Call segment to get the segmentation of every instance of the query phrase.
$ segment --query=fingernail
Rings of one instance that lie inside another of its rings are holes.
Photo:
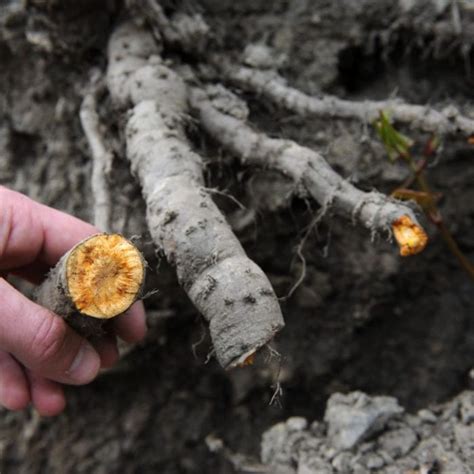
[[[100,358],[96,351],[89,343],[84,341],[73,362],[67,373],[71,380],[71,383],[80,384],[86,384],[93,380],[97,375],[100,368]]]

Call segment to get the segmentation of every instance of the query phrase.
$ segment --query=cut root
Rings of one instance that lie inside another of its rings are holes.
[[[422,228],[411,220],[409,216],[404,215],[396,219],[392,224],[392,229],[396,240],[400,248],[400,256],[411,256],[420,253],[425,247],[428,241],[428,237]]]
[[[139,250],[123,236],[116,234],[97,234],[82,241],[65,254],[51,271],[46,279],[38,288],[35,296],[38,303],[65,319],[73,328],[86,337],[100,335],[102,331],[101,327],[104,321],[119,315],[126,311],[141,296],[145,273],[145,262]]]
[[[92,237],[78,244],[70,253],[66,263],[66,278],[71,299],[78,311],[85,315],[101,319],[107,319],[112,318],[124,312],[133,304],[141,290],[145,271],[143,258],[137,248],[123,237],[117,234],[101,234]]]

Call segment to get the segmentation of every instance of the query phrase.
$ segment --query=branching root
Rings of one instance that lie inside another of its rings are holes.
[[[215,106],[214,98],[221,94],[221,87],[210,86],[206,90],[194,88],[191,95],[191,104],[199,116],[201,125],[216,141],[239,157],[243,163],[277,171],[293,180],[295,184],[295,192],[304,197],[309,194],[325,209],[330,205],[331,211],[361,224],[373,232],[384,233],[404,215],[410,222],[411,229],[417,229],[418,243],[410,240],[413,254],[422,249],[428,240],[411,207],[405,203],[401,202],[375,191],[365,192],[358,189],[334,171],[320,154],[291,140],[271,138],[264,134],[256,131],[243,121]],[[406,248],[406,233],[405,238],[397,241],[402,248]]]
[[[460,111],[452,106],[439,111],[427,106],[408,104],[398,100],[372,101],[351,101],[328,95],[314,97],[287,85],[284,79],[275,72],[271,71],[263,71],[241,66],[232,66],[223,61],[219,61],[219,69],[226,80],[244,89],[264,96],[277,105],[292,111],[303,117],[310,116],[350,119],[356,119],[366,123],[371,123],[378,118],[380,111],[387,111],[393,120],[426,131],[443,135],[453,135],[460,132],[467,136],[474,134],[474,120],[462,115]]]

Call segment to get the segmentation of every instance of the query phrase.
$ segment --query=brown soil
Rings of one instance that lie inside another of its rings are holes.
[[[261,435],[274,424],[295,416],[321,421],[328,396],[336,392],[360,391],[396,397],[409,413],[450,400],[471,385],[470,372],[474,355],[474,293],[470,282],[432,227],[428,249],[417,257],[401,259],[393,245],[328,214],[307,241],[304,250],[307,265],[306,278],[292,297],[282,303],[286,326],[274,344],[283,358],[280,374],[274,361],[226,373],[212,359],[206,364],[210,346],[205,326],[163,260],[147,286],[160,292],[146,300],[154,336],[130,352],[119,366],[85,387],[68,389],[67,412],[54,419],[40,419],[33,411],[18,413],[0,412],[0,473],[213,473],[258,472],[235,467],[230,451],[259,462]],[[439,27],[449,23],[449,12],[436,14],[432,2],[404,13],[396,1],[263,1],[185,0],[162,3],[167,13],[201,11],[221,49],[237,61],[247,44],[263,42],[284,58],[280,71],[292,85],[311,93],[329,92],[353,99],[385,98],[394,92],[412,103],[454,104],[465,108],[474,98],[474,84],[467,68],[473,57],[470,49],[474,18],[463,17],[463,35]],[[79,123],[78,110],[92,68],[106,68],[106,40],[123,8],[116,2],[48,2],[3,0],[0,5],[0,183],[90,221],[92,214],[89,150]],[[285,296],[302,270],[294,251],[318,207],[312,202],[284,199],[286,182],[274,174],[244,167],[204,135],[197,124],[192,134],[196,148],[209,159],[205,173],[210,188],[217,187],[236,197],[248,208],[244,212],[225,196],[214,196],[249,254],[266,272],[279,296]],[[362,188],[389,192],[407,177],[403,165],[391,165],[373,133],[367,139],[361,124],[324,120],[305,120],[273,107],[257,95],[243,94],[251,106],[251,123],[273,136],[289,137],[324,152],[332,165]],[[433,186],[443,194],[442,210],[463,251],[474,260],[474,187],[473,147],[461,139],[446,141],[439,159],[427,170]],[[152,270],[158,263],[146,232],[140,191],[124,158],[117,117],[111,116],[107,97],[100,106],[107,129],[107,138],[116,151],[112,181],[116,191],[114,212],[126,237],[139,233]],[[276,405],[268,406],[279,375],[283,392]],[[229,450],[209,451],[209,436],[222,440]],[[195,59],[169,49],[169,58],[194,65]],[[420,144],[428,136],[409,132]]]

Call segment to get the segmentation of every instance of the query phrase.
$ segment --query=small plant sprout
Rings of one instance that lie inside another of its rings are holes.
[[[438,202],[441,197],[440,193],[433,192],[426,176],[425,169],[430,158],[434,156],[439,149],[440,141],[436,135],[431,136],[425,145],[420,157],[415,158],[412,151],[413,141],[396,130],[392,124],[388,112],[380,111],[379,118],[375,121],[374,126],[387,152],[389,159],[393,162],[400,159],[404,161],[412,172],[411,176],[398,188],[392,192],[392,197],[401,200],[413,200],[418,203],[429,219],[437,228],[448,247],[459,263],[472,279],[474,279],[474,267],[462,252],[449,230],[438,207]],[[411,255],[423,250],[427,242],[426,234],[417,226],[413,227],[410,221],[403,216],[393,223],[392,228],[396,239],[400,246],[401,255]],[[418,190],[410,189],[413,184],[417,184]]]

